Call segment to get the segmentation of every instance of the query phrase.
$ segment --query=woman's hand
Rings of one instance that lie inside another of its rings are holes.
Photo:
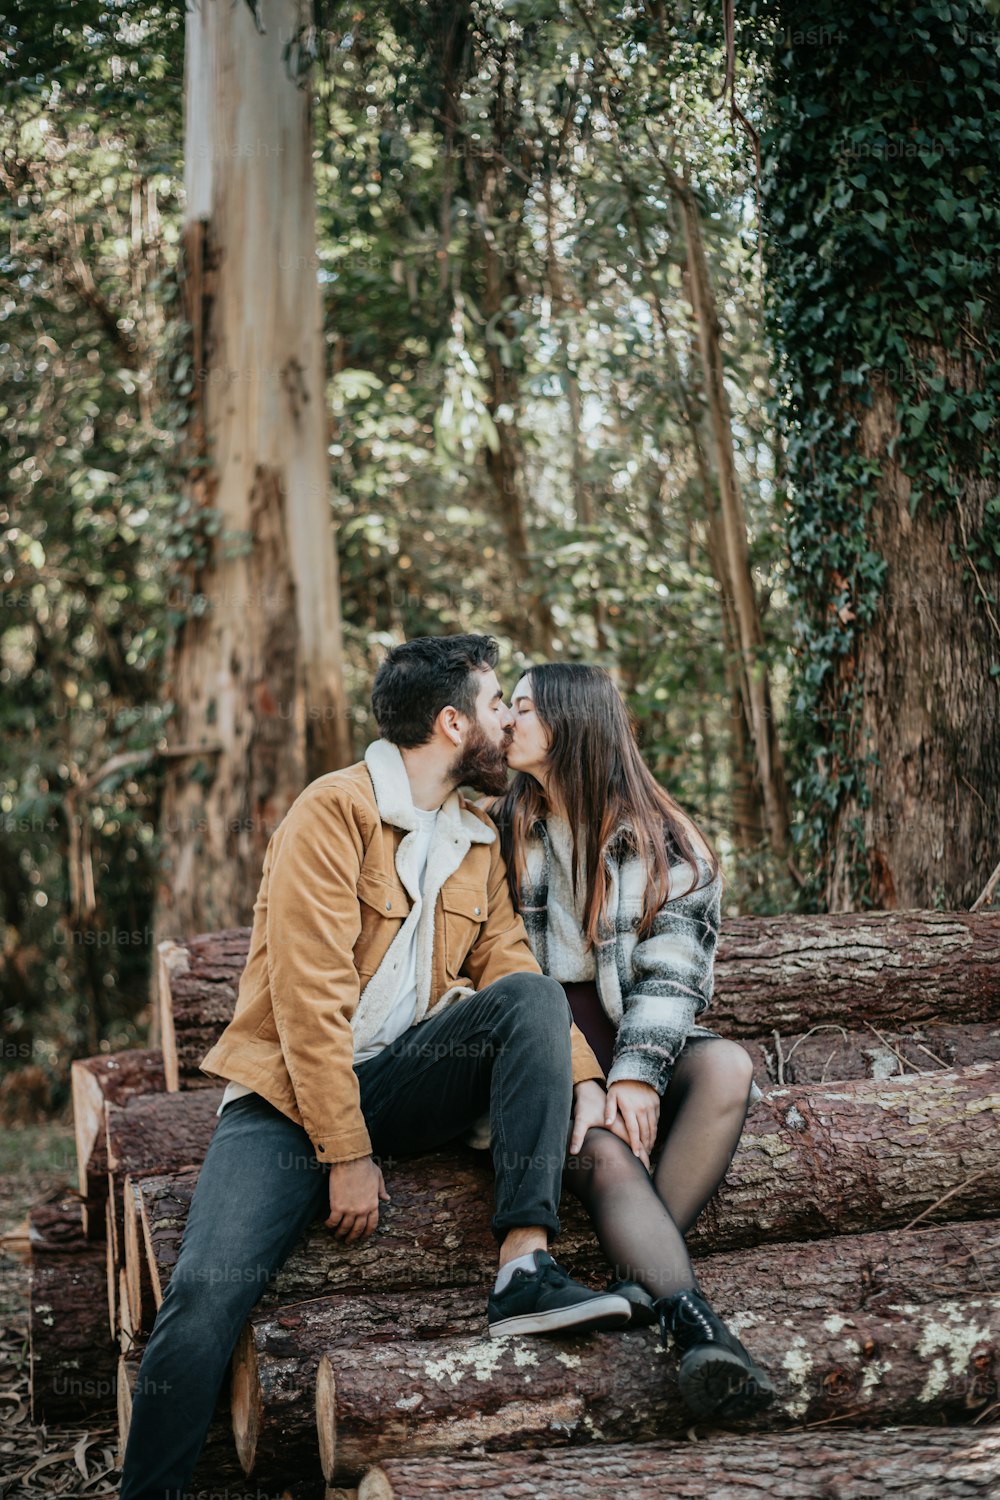
[[[655,1142],[660,1111],[660,1096],[652,1086],[638,1081],[627,1080],[613,1083],[607,1091],[605,1116],[602,1122],[604,1126],[628,1141],[633,1153],[649,1167],[649,1154]]]
[[[574,1086],[574,1105],[572,1133],[569,1149],[570,1155],[577,1155],[581,1149],[588,1129],[603,1126],[605,1121],[606,1099],[604,1090],[600,1083],[595,1080],[588,1080]]]

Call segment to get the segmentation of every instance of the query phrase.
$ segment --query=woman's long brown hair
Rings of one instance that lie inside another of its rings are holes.
[[[533,705],[550,738],[547,760],[550,775],[566,810],[572,834],[572,882],[575,890],[582,860],[587,875],[583,927],[588,944],[594,943],[607,908],[608,878],[604,855],[612,845],[617,855],[636,854],[646,865],[645,904],[638,931],[645,938],[669,894],[671,864],[684,859],[695,869],[691,891],[700,883],[689,828],[697,833],[708,854],[713,876],[719,872],[719,859],[700,830],[653,777],[639,751],[630,714],[613,680],[602,667],[561,663],[533,666],[527,670]],[[512,897],[517,908],[526,867],[526,841],[537,821],[545,817],[549,807],[541,784],[521,771],[489,811],[499,828]]]

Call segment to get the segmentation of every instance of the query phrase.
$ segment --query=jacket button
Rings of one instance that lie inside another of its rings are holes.
[[[474,914],[478,917],[481,913],[481,909],[478,905],[474,910]]]
[[[391,910],[391,901],[387,900],[386,903],[386,908],[387,910]]]

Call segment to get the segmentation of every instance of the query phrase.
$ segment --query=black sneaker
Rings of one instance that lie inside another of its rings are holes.
[[[488,1322],[490,1337],[549,1332],[570,1329],[576,1331],[624,1327],[631,1319],[630,1305],[623,1297],[593,1291],[572,1280],[546,1251],[535,1251],[535,1272],[517,1267],[503,1291],[491,1293],[488,1300]]]
[[[701,1419],[746,1417],[770,1405],[777,1392],[768,1376],[753,1360],[743,1345],[711,1308],[700,1291],[691,1289],[657,1300],[654,1305],[660,1320],[661,1338],[666,1345],[668,1331],[680,1356],[679,1381],[681,1396],[694,1415]]]
[[[632,1280],[610,1280],[606,1292],[625,1298],[631,1307],[630,1327],[634,1328],[654,1325],[659,1320],[652,1296],[642,1285]]]

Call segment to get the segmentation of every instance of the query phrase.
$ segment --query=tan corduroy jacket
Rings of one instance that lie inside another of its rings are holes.
[[[496,830],[488,816],[455,792],[440,807],[421,892],[414,866],[417,821],[403,759],[396,747],[381,739],[369,746],[363,762],[316,779],[297,798],[268,842],[254,912],[250,949],[232,1020],[198,1066],[208,1075],[238,1082],[260,1095],[307,1131],[319,1161],[336,1163],[369,1155],[372,1148],[361,1110],[353,1059],[377,1032],[395,1002],[399,964],[415,927],[417,938],[417,1022],[512,973],[540,971],[510,898]],[[578,1028],[572,1027],[573,1082],[603,1078],[602,1070]]]

